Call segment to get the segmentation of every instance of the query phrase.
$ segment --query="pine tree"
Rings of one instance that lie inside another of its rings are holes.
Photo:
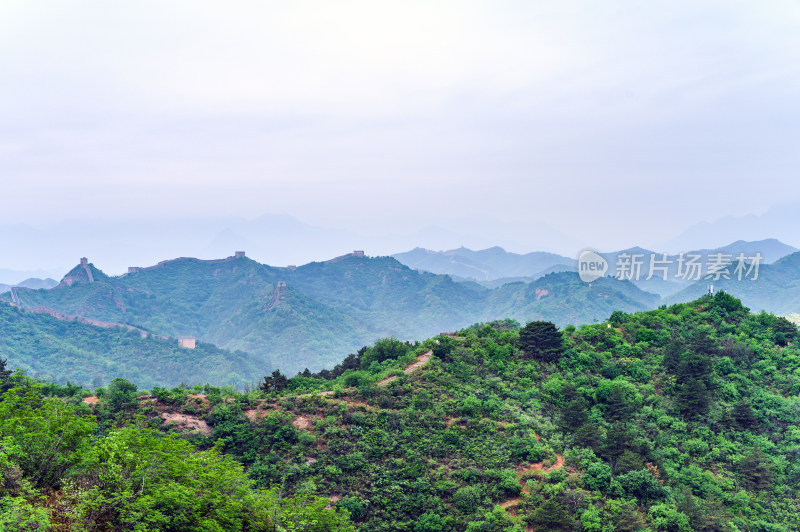
[[[6,367],[7,359],[0,359],[0,393],[3,393],[12,387],[11,376],[13,372]]]
[[[285,389],[288,385],[288,380],[278,369],[272,372],[271,376],[265,376],[260,386],[260,389],[265,392],[278,391]]]
[[[768,487],[772,480],[772,465],[764,454],[760,447],[756,446],[751,453],[746,456],[739,465],[739,469],[744,483],[748,488],[762,490]]]
[[[741,429],[746,430],[752,429],[758,425],[759,421],[755,414],[749,401],[745,399],[742,399],[735,404],[732,409],[731,416],[736,423]]]
[[[561,412],[562,419],[561,424],[564,432],[570,432],[574,431],[583,425],[588,422],[588,412],[590,407],[588,402],[584,397],[580,396],[567,403]]]
[[[702,380],[693,378],[689,378],[680,388],[677,395],[677,399],[680,410],[686,418],[691,420],[696,419],[706,414],[709,409],[710,395],[706,386]]]
[[[566,506],[553,499],[548,499],[539,506],[531,515],[528,519],[529,523],[538,530],[558,531],[565,530],[571,530],[573,522]]]
[[[564,351],[562,336],[553,322],[541,321],[534,321],[529,323],[520,331],[519,340],[519,344],[527,356],[546,361],[554,361],[558,359]]]

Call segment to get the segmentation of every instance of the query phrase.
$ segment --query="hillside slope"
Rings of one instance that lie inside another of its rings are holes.
[[[360,530],[422,530],[455,531],[594,530],[712,531],[797,530],[800,517],[798,446],[800,353],[797,328],[779,316],[749,313],[736,298],[722,294],[643,313],[614,312],[607,322],[552,331],[534,341],[508,320],[475,326],[412,346],[392,341],[379,341],[325,375],[302,375],[283,383],[266,380],[264,390],[234,395],[213,387],[158,389],[146,398],[114,389],[98,390],[91,411],[101,425],[126,425],[142,414],[163,431],[178,434],[208,449],[216,444],[242,464],[257,488],[279,487],[283,496],[320,495],[347,512]]]
[[[250,354],[240,351],[227,351],[202,342],[194,349],[179,348],[175,339],[165,339],[149,335],[143,337],[142,332],[118,327],[109,328],[83,323],[73,320],[60,320],[46,314],[26,312],[0,301],[0,358],[7,359],[8,367],[23,369],[29,376],[62,384],[68,381],[85,386],[102,385],[118,377],[136,381],[142,386],[174,386],[182,382],[210,382],[215,384],[241,386],[255,381],[271,367]]]

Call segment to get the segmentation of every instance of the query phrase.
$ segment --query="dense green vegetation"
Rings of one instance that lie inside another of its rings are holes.
[[[543,322],[522,329],[512,320],[478,325],[412,345],[389,338],[349,356],[338,368],[314,375],[310,372],[245,393],[211,386],[152,390],[139,400],[135,386],[122,380],[96,392],[100,400],[93,406],[70,406],[90,392],[50,385],[37,388],[38,400],[77,412],[74,442],[91,433],[102,435],[91,442],[91,453],[78,445],[53,463],[54,471],[25,470],[31,459],[16,454],[7,460],[34,491],[5,491],[4,506],[31,516],[45,516],[48,506],[35,497],[57,479],[100,478],[110,444],[165,446],[175,453],[203,457],[184,460],[188,469],[197,461],[224,465],[240,484],[246,474],[257,491],[291,498],[324,497],[349,514],[355,526],[364,530],[458,531],[581,530],[593,531],[628,530],[797,530],[800,434],[800,351],[796,346],[798,329],[785,319],[767,314],[751,314],[734,297],[721,293],[688,303],[635,314],[614,311],[607,322],[557,331]],[[259,511],[257,504],[231,487],[219,511],[248,516]],[[86,489],[87,494],[74,498],[74,520],[85,518],[99,497],[111,497],[108,491]],[[184,475],[171,475],[168,460],[152,489],[180,484]],[[3,395],[3,412],[14,412],[22,392],[13,390]],[[434,353],[426,364],[408,375],[401,371],[429,349]],[[109,516],[119,522],[142,515],[136,505]],[[138,482],[132,476],[116,480],[123,491]],[[17,437],[14,423],[4,425],[3,437]],[[91,456],[78,467],[70,456]],[[156,431],[180,435],[182,440],[159,436]],[[166,499],[182,509],[181,496]]]
[[[146,386],[174,386],[183,382],[213,382],[222,385],[242,386],[255,381],[257,377],[270,367],[249,353],[227,351],[206,343],[199,343],[195,349],[180,349],[175,339],[163,339],[149,335],[144,339],[138,331],[131,331],[121,328],[104,328],[75,321],[60,320],[48,315],[23,311],[6,303],[0,302],[0,357],[8,359],[10,367],[20,368],[33,377],[62,384],[70,382],[87,386],[100,386],[119,376]]]
[[[60,287],[49,290],[18,290],[18,296],[24,309],[51,308],[66,315],[78,315],[110,322],[131,324],[165,336],[191,335],[226,349],[242,350],[254,355],[266,365],[292,374],[307,368],[315,372],[335,365],[349,352],[380,337],[424,338],[463,327],[476,322],[508,317],[519,320],[545,319],[561,326],[603,319],[616,309],[631,312],[655,307],[658,297],[640,290],[631,283],[605,278],[589,285],[580,281],[575,273],[550,274],[530,284],[514,283],[492,290],[453,281],[450,277],[414,271],[391,258],[348,257],[339,261],[311,263],[292,270],[267,266],[242,257],[213,261],[178,259],[120,277],[109,277],[89,263],[94,282],[90,283],[84,267],[78,266],[68,273]]]
[[[245,474],[242,465],[215,447],[200,451],[191,443],[173,434],[169,435],[135,423],[122,427],[100,428],[89,409],[55,397],[47,397],[46,392],[65,391],[16,377],[0,400],[0,479],[0,527],[5,531],[56,530],[95,531],[138,531],[161,530],[190,531],[341,531],[354,530],[348,523],[347,512],[324,509],[329,501],[307,494],[284,498],[277,489],[257,490]],[[110,402],[118,411],[131,405],[123,401],[115,404],[111,395]],[[125,398],[126,386],[118,386],[116,399]]]

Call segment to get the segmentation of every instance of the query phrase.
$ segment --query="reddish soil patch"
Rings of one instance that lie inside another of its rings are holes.
[[[165,412],[161,414],[165,424],[173,424],[182,431],[187,430],[201,432],[202,434],[209,435],[212,433],[211,429],[205,421],[195,416],[185,414]]]
[[[264,417],[266,413],[265,411],[258,409],[252,409],[250,410],[244,410],[243,412],[247,418],[251,421],[256,421],[254,420],[258,417]]]
[[[304,415],[300,415],[292,421],[292,425],[299,429],[307,430],[311,431],[312,424],[312,420],[310,416]]]
[[[324,508],[328,509],[332,509],[333,507],[341,498],[339,495],[332,495],[328,497],[330,498],[331,503]]]
[[[99,402],[99,401],[98,397],[94,396],[89,396],[91,397],[87,397],[83,398],[83,402],[89,404],[95,404]]]

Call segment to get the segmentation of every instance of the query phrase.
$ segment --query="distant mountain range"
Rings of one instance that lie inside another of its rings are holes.
[[[0,283],[0,293],[7,292],[13,287],[18,287],[34,289],[47,289],[52,288],[58,285],[58,282],[50,278],[43,279],[39,278],[29,278],[15,284],[4,284]]]
[[[706,280],[695,283],[666,299],[668,303],[691,300],[693,294],[701,295],[706,292],[708,286],[712,283],[715,290],[723,290],[741,299],[743,303],[753,311],[765,310],[777,314],[790,314],[800,312],[800,253],[795,253],[782,258],[773,264],[767,264],[760,267],[757,279],[753,280],[752,276],[738,280],[734,275],[727,279],[723,277],[713,282]]]
[[[478,322],[509,317],[523,322],[533,319],[550,319],[561,325],[605,319],[614,309],[630,312],[651,308],[659,297],[641,290],[630,282],[609,278],[590,284],[581,282],[575,272],[550,273],[531,283],[510,283],[491,290],[474,283],[457,283],[448,276],[416,271],[389,257],[372,258],[351,254],[329,261],[312,263],[295,268],[280,268],[264,265],[242,256],[210,261],[183,257],[116,277],[110,277],[90,263],[78,265],[66,274],[57,287],[47,290],[18,289],[1,297],[9,302],[15,299],[23,308],[133,325],[158,334],[172,337],[189,335],[224,348],[244,350],[270,366],[292,373],[308,368],[314,371],[337,364],[345,355],[380,337],[393,335],[403,339],[423,338]]]
[[[250,354],[258,367],[256,374],[243,376],[248,383],[257,380],[263,368],[278,368],[291,375],[308,367],[313,372],[340,362],[343,357],[380,337],[393,336],[406,340],[425,338],[483,321],[512,318],[524,323],[536,319],[551,320],[560,326],[605,320],[614,310],[633,312],[655,308],[661,304],[695,299],[707,291],[710,282],[703,277],[674,278],[680,257],[656,255],[655,260],[672,261],[667,268],[668,279],[646,279],[653,252],[638,247],[603,255],[610,265],[607,276],[590,283],[580,281],[574,259],[542,252],[517,255],[497,247],[479,251],[462,248],[441,253],[418,249],[396,256],[400,259],[447,275],[413,269],[392,257],[366,257],[360,252],[297,267],[273,267],[239,255],[217,260],[186,258],[163,261],[152,267],[134,268],[122,276],[109,276],[89,262],[73,267],[53,289],[18,288],[1,294],[0,298],[31,311],[135,326],[162,337],[192,336],[205,343]],[[715,255],[762,255],[758,280],[714,280],[714,286],[741,298],[748,307],[785,314],[800,311],[800,252],[775,240],[736,242],[720,248],[686,253],[707,262]],[[616,264],[633,256],[640,260],[641,278],[616,279]]]
[[[402,263],[414,269],[440,274],[445,274],[476,281],[494,281],[502,279],[533,280],[546,274],[561,271],[575,271],[576,260],[556,254],[544,252],[535,252],[524,254],[508,252],[499,246],[478,251],[474,251],[464,247],[447,251],[433,251],[422,248],[416,248],[407,252],[391,255]]]
[[[550,253],[536,252],[521,255],[496,247],[475,251],[463,247],[447,251],[433,251],[421,248],[393,255],[399,261],[414,269],[440,274],[452,275],[455,280],[474,281],[489,289],[511,282],[531,282],[549,273],[569,271],[576,271],[576,259]],[[668,255],[644,248],[635,247],[601,255],[608,261],[611,275],[616,275],[618,265],[622,264],[621,258],[631,261],[630,280],[641,289],[665,297],[679,292],[693,283],[692,276],[682,277],[679,271],[679,254]],[[766,239],[760,241],[748,242],[740,240],[719,248],[709,249],[687,250],[684,254],[685,259],[697,255],[696,263],[706,264],[713,255],[721,254],[735,259],[740,253],[750,257],[761,254],[763,264],[768,264],[799,250],[774,239]],[[652,265],[653,271],[651,276],[651,259],[655,259]]]
[[[770,237],[789,242],[797,242],[797,236],[800,232],[800,204],[787,203],[773,206],[763,213],[758,215],[752,213],[742,216],[727,216],[711,222],[703,222],[693,225],[677,236],[665,243],[666,248],[672,250],[691,249],[706,246],[715,246],[737,239],[756,241]]]

